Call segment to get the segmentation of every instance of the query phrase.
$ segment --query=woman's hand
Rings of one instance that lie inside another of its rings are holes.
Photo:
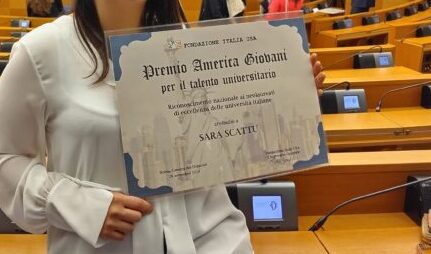
[[[102,238],[119,241],[123,240],[126,236],[128,234],[134,230],[134,224],[141,220],[143,216],[152,212],[152,205],[148,202],[140,198],[134,197],[119,193],[113,193],[113,199],[104,222],[100,235]]]
[[[321,63],[317,60],[317,56],[314,52],[310,57],[310,61],[312,65],[314,75],[315,79],[316,86],[319,92],[319,96],[323,91],[321,90],[323,86],[323,83],[326,77],[324,73],[322,71],[323,68]]]

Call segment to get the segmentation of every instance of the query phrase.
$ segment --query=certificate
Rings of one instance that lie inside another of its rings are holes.
[[[108,35],[116,82],[117,102],[121,127],[126,171],[130,195],[147,196],[178,192],[213,186],[218,184],[252,180],[316,167],[328,163],[327,147],[322,126],[319,104],[309,57],[305,28],[303,18],[285,18],[277,20],[264,20],[198,27],[186,29]]]

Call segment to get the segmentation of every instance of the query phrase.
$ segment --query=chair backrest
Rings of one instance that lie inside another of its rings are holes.
[[[6,67],[7,63],[8,65],[8,60],[0,60],[0,75],[1,75]]]
[[[0,210],[0,233],[3,234],[19,234],[26,233],[21,229],[14,223]]]
[[[0,52],[11,52],[13,46],[15,42],[0,42]]]

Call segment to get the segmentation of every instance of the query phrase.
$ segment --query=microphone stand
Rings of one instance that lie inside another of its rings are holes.
[[[407,86],[390,90],[384,93],[381,97],[376,107],[376,112],[380,112],[383,104],[384,98],[388,95],[397,92],[405,90],[412,88],[413,88],[426,85],[430,83],[430,81],[426,81],[428,82],[424,82]]]
[[[351,203],[361,200],[376,196],[383,194],[403,188],[414,185],[431,180],[431,176],[423,179],[408,183],[396,186],[386,189],[354,198],[344,202],[338,205],[328,213],[327,214],[323,216],[310,227],[308,231],[316,231],[320,229],[331,215],[341,208]]]
[[[343,81],[343,82],[338,83],[330,86],[323,89],[322,90],[324,91],[331,90],[342,85],[346,85],[345,88],[345,90],[350,90],[351,84],[351,83],[347,81]]]
[[[374,49],[379,48],[381,54],[383,51],[383,50],[382,46],[378,45],[376,45],[371,47],[356,53],[348,56],[348,57],[343,58],[323,68],[322,67],[322,71],[326,70],[335,65],[342,62],[352,58],[360,54],[369,52],[373,50]]]

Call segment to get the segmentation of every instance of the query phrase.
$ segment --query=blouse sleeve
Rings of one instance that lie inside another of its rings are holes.
[[[41,77],[35,68],[31,58],[24,44],[17,42],[14,46],[9,63],[0,79],[0,208],[18,225],[25,230],[32,233],[45,233],[50,226],[75,233],[95,247],[101,247],[106,243],[98,238],[113,196],[108,187],[81,181],[63,174],[52,172],[48,172],[45,166],[45,126],[48,118],[47,105],[41,82]]]

